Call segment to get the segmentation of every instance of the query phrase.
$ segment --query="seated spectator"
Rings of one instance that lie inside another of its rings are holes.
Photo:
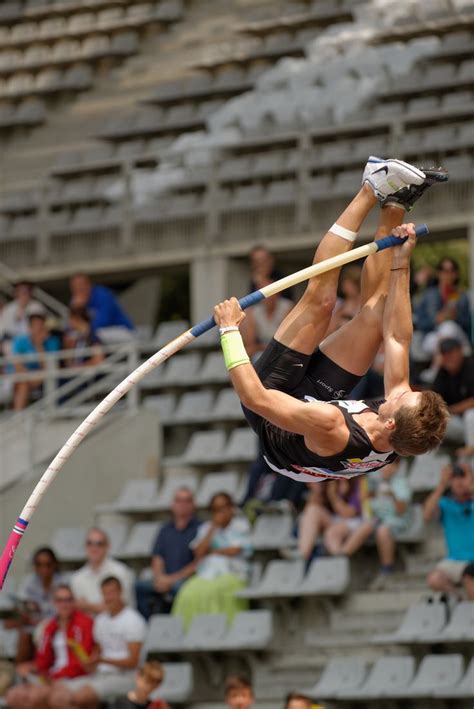
[[[0,313],[0,341],[9,341],[18,336],[23,335],[27,335],[29,331],[29,316],[33,313],[41,313],[46,315],[45,309],[39,301],[33,299],[33,285],[26,281],[20,281],[15,284],[14,291],[14,299],[3,307]]]
[[[246,317],[242,324],[241,330],[244,343],[248,354],[253,358],[260,355],[271,341],[276,330],[293,306],[288,300],[283,298],[281,292],[266,298],[258,304],[253,306],[246,311]],[[256,279],[257,290],[262,288],[273,282],[271,279],[258,276]]]
[[[164,678],[164,670],[160,662],[156,660],[146,662],[140,670],[136,673],[135,688],[129,691],[126,696],[116,699],[108,709],[169,709],[169,705],[163,700],[157,699],[151,700],[151,695],[156,693]]]
[[[94,622],[93,634],[97,647],[83,662],[84,668],[90,673],[86,676],[62,681],[53,686],[49,698],[49,705],[55,709],[66,709],[78,707],[97,708],[101,702],[119,697],[133,689],[142,646],[146,632],[146,625],[141,615],[124,603],[121,584],[118,578],[108,577],[101,582],[103,601],[106,610],[98,615]]]
[[[110,545],[107,534],[101,529],[94,527],[88,530],[86,541],[86,553],[87,563],[71,575],[71,586],[79,608],[85,612],[95,615],[105,610],[101,585],[104,579],[111,576],[118,578],[123,589],[124,602],[128,605],[133,605],[133,590],[134,574],[125,564],[109,557]]]
[[[113,292],[108,288],[101,285],[93,284],[89,276],[82,273],[73,276],[70,280],[71,301],[70,303],[71,307],[76,308],[86,309],[89,315],[92,329],[95,332],[100,329],[105,328],[115,328],[119,331],[130,331],[134,329],[133,324],[122,308]]]
[[[328,328],[328,335],[340,328],[346,322],[350,321],[357,313],[360,307],[360,286],[361,270],[359,266],[350,265],[343,269],[339,281],[338,296],[329,327]]]
[[[424,507],[424,518],[426,522],[436,517],[439,518],[444,532],[447,549],[447,557],[438,563],[435,568],[428,576],[427,582],[432,590],[459,595],[458,587],[462,584],[470,600],[474,600],[474,534],[473,511],[474,498],[473,483],[473,472],[467,464],[455,464],[446,466],[442,471],[439,484],[426,500]]]
[[[327,491],[328,485],[327,484],[307,484],[308,494],[304,508],[298,523],[298,549],[301,556],[308,561],[313,557],[314,553],[315,547],[321,534],[332,524],[334,515],[327,496]]]
[[[63,338],[63,349],[74,350],[75,356],[65,359],[65,367],[71,367],[96,366],[105,359],[100,346],[100,340],[92,329],[89,314],[85,308],[71,307],[69,313],[68,323]],[[92,354],[84,355],[82,351],[86,348],[95,348]]]
[[[53,598],[55,613],[45,626],[41,642],[35,654],[34,660],[17,665],[16,672],[22,683],[11,688],[6,695],[7,705],[13,709],[25,709],[25,707],[43,707],[47,702],[51,689],[50,682],[58,679],[79,677],[86,674],[82,662],[85,656],[91,655],[94,645],[92,628],[93,620],[76,608],[70,587],[65,584],[60,584],[54,587]]]
[[[275,267],[275,260],[273,255],[265,246],[257,245],[251,250],[249,258],[249,263],[251,275],[250,292],[262,287],[257,285],[257,280],[262,279],[266,279],[273,282],[281,279],[285,276],[280,270]],[[290,288],[282,291],[282,297],[290,301],[294,300],[292,289]]]
[[[195,615],[206,613],[225,613],[231,622],[237,612],[247,609],[248,605],[246,601],[235,597],[235,593],[246,586],[248,574],[248,565],[246,558],[250,553],[250,529],[247,520],[236,516],[232,498],[226,493],[217,493],[212,497],[210,505],[211,520],[202,524],[199,528],[196,536],[191,545],[198,563],[195,576],[184,583],[178,593],[173,604],[172,613],[181,617],[187,629]]]
[[[318,704],[313,703],[313,701],[306,696],[297,692],[293,692],[287,695],[285,709],[324,709],[324,707]]]
[[[54,335],[50,334],[46,324],[46,318],[43,310],[31,311],[28,317],[29,327],[27,334],[17,336],[13,339],[11,350],[12,356],[38,354],[38,358],[25,361],[14,361],[14,366],[16,373],[38,372],[45,368],[45,353],[58,352],[61,347],[60,339]],[[43,378],[33,375],[31,379],[15,382],[14,389],[13,409],[17,411],[24,409],[28,404],[32,393],[41,391],[43,384]]]
[[[170,612],[174,597],[185,580],[194,574],[196,567],[194,555],[189,545],[196,536],[200,523],[195,514],[194,496],[191,490],[186,487],[181,487],[175,493],[172,505],[172,520],[164,525],[158,533],[152,553],[152,579],[139,579],[136,584],[137,609],[147,619],[153,613],[166,613]]]
[[[254,705],[255,699],[251,681],[242,675],[232,675],[225,678],[224,689],[224,697],[226,705],[229,709],[250,709]]]
[[[420,297],[414,311],[415,327],[426,335],[423,346],[428,355],[434,354],[437,341],[436,331],[444,323],[450,321],[456,323],[461,333],[468,337],[470,333],[471,317],[469,303],[467,296],[459,286],[460,271],[459,266],[455,260],[449,257],[444,257],[437,266],[438,284],[427,288]]]
[[[469,421],[473,421],[470,427],[474,427],[474,357],[466,357],[463,352],[462,343],[454,338],[442,339],[439,345],[439,368],[431,388],[441,395],[445,401],[451,414],[446,431],[446,440],[461,444],[465,442],[474,443],[468,440]]]
[[[381,568],[378,576],[371,585],[372,590],[382,590],[385,586],[387,579],[394,571],[396,544],[396,535],[405,532],[409,527],[412,521],[411,492],[405,476],[399,473],[399,462],[394,462],[377,471],[373,472],[367,479],[369,498],[369,504]]]
[[[55,611],[53,600],[53,589],[64,580],[59,570],[59,565],[53,550],[48,547],[41,547],[34,552],[32,562],[34,571],[27,575],[20,583],[17,594],[18,612],[15,618],[5,620],[5,628],[18,628],[19,632],[16,661],[19,664],[32,659],[34,651],[33,636],[41,634],[41,624],[52,617]]]

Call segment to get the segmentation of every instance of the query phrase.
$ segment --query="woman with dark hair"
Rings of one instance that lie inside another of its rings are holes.
[[[231,622],[236,613],[247,608],[247,602],[243,599],[236,598],[235,593],[246,586],[249,568],[246,559],[251,553],[249,524],[246,519],[235,515],[234,502],[229,494],[220,491],[211,498],[210,507],[211,519],[200,526],[194,539],[190,545],[198,562],[196,574],[184,583],[178,593],[173,604],[172,613],[182,617],[185,627],[189,627],[195,615],[209,613],[225,613]]]
[[[53,592],[54,587],[64,581],[64,577],[60,573],[58,560],[53,550],[48,547],[40,547],[33,554],[32,561],[33,571],[24,578],[19,587],[17,596],[18,606],[18,617],[8,622],[9,627],[19,627],[19,634],[16,661],[18,663],[30,660],[33,655],[33,636],[37,639],[40,635],[43,622],[54,615]]]
[[[421,296],[414,312],[415,328],[426,334],[439,330],[447,322],[456,323],[461,332],[469,336],[471,324],[471,317],[468,297],[459,286],[460,269],[458,264],[452,257],[445,257],[438,263],[437,270],[438,284],[427,288]]]

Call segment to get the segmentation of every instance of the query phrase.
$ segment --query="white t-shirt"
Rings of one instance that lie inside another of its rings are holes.
[[[97,604],[101,603],[103,600],[101,589],[101,582],[106,578],[111,576],[116,578],[122,583],[123,596],[123,600],[126,605],[135,605],[135,601],[133,591],[134,579],[134,575],[131,569],[121,562],[111,558],[106,558],[101,566],[97,569],[93,569],[90,564],[86,564],[71,575],[71,587],[75,597],[84,599],[90,603]]]
[[[66,636],[63,630],[57,630],[53,638],[54,664],[50,671],[51,673],[56,672],[60,670],[68,664],[68,653],[67,651]]]
[[[112,616],[107,612],[100,613],[94,623],[94,638],[100,646],[102,656],[107,659],[120,660],[127,658],[129,654],[128,643],[135,642],[143,642],[146,634],[146,622],[138,612],[131,608],[126,607],[116,615]],[[105,663],[99,663],[97,672],[123,672],[124,670]]]

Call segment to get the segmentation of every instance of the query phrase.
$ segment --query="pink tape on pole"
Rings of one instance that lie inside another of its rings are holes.
[[[2,588],[10,566],[13,560],[16,551],[24,534],[18,530],[16,525],[10,534],[1,556],[0,559],[0,589]],[[18,522],[22,521],[19,518]]]

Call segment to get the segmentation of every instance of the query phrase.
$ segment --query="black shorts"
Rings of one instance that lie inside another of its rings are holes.
[[[256,372],[265,388],[278,390],[300,399],[309,396],[322,401],[329,401],[343,398],[349,394],[362,377],[346,371],[326,356],[318,349],[311,355],[303,354],[285,346],[273,338],[255,365]],[[262,418],[245,407],[242,407],[248,422],[257,434]]]

